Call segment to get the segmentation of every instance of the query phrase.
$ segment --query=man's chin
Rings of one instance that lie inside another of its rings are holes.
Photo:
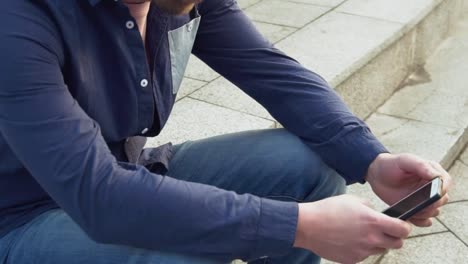
[[[165,12],[172,15],[179,15],[188,14],[194,7],[196,3],[200,3],[202,1],[196,0],[153,0],[154,3]]]
[[[190,13],[190,11],[194,8],[195,4],[190,4],[192,5],[188,6],[182,10],[181,10],[177,13],[174,15],[182,15]]]

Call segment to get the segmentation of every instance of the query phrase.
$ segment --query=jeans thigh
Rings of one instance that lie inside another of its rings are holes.
[[[304,143],[301,139],[284,129],[267,129],[228,134],[195,141],[188,141],[174,147],[174,154],[169,167],[168,176],[183,180],[207,184],[239,193],[249,193],[259,196],[282,200],[311,201],[321,199],[344,192],[345,182],[342,177],[324,163],[321,158]]]
[[[171,161],[167,175],[178,179],[212,185],[223,189],[230,190],[240,193],[250,193],[262,197],[287,201],[310,202],[345,193],[345,181],[341,176],[323,162],[321,158],[304,143],[301,139],[284,129],[267,129],[229,134],[195,141],[190,141],[175,146],[173,159]],[[320,257],[303,249],[293,249],[290,254],[280,257],[259,259],[248,263],[257,264],[269,263],[274,264],[293,263],[297,264],[308,263],[320,263]]]
[[[99,244],[90,239],[82,230],[63,210],[58,209],[46,212],[36,218],[27,224],[10,232],[7,236],[0,238],[0,245],[9,245],[4,247],[0,246],[0,256],[4,256],[0,263],[5,264],[15,264],[22,263],[41,264],[45,263],[52,264],[61,264],[65,263],[70,264],[86,263],[101,264],[174,264],[190,263],[199,264],[214,264],[219,262],[193,257],[142,249],[119,245],[103,244]]]

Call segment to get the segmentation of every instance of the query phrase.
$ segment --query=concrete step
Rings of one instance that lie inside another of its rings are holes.
[[[468,176],[468,148],[463,154],[458,156],[468,141],[468,74],[468,64],[468,16],[456,25],[446,39],[433,53],[425,65],[407,78],[400,89],[396,92],[370,116],[366,120],[375,133],[391,151],[396,153],[407,152],[414,153],[441,163],[450,172],[456,183],[451,196],[453,202],[439,218],[434,220],[433,226],[429,228],[415,228],[406,244],[405,248],[400,251],[393,251],[383,256],[372,256],[362,263],[459,263],[464,261],[468,255],[468,250],[462,241],[468,244],[468,230],[465,225],[466,217],[466,203],[459,203],[468,200],[467,190]],[[368,185],[352,185],[347,192],[361,197],[371,202],[374,208],[380,212],[388,206],[376,197]],[[333,262],[323,261],[328,264]]]
[[[459,155],[468,141],[468,74],[468,64],[468,17],[458,23],[453,32],[441,45],[429,59],[424,67],[409,77],[404,87],[399,90],[366,120],[373,131],[388,148],[394,153],[409,152],[414,153],[441,163],[450,173],[456,183],[451,194],[452,202],[459,202],[468,200],[468,150]],[[412,237],[449,231],[446,227],[452,224],[451,230],[458,228],[468,244],[468,230],[458,225],[460,216],[447,217],[457,213],[453,210],[449,210],[448,215],[443,214],[434,224],[431,228],[415,228]],[[387,206],[375,196],[368,185],[352,185],[347,192],[370,200],[376,210],[382,210]],[[413,255],[405,255],[409,249],[405,248],[401,253],[391,253],[378,261],[381,263],[416,263],[417,258]],[[449,235],[446,239],[450,240],[455,244],[460,244],[457,239]],[[426,241],[420,242],[409,240],[409,245],[429,243]],[[368,259],[365,263],[375,263],[379,256]],[[443,255],[449,259],[454,260],[453,256]],[[458,263],[449,261],[443,263]]]
[[[451,175],[453,176],[456,184],[452,187],[450,203],[444,207],[441,214],[437,217],[436,224],[442,228],[436,229],[432,228],[431,232],[426,232],[424,236],[414,236],[406,241],[404,248],[402,250],[392,251],[385,255],[380,257],[378,262],[366,262],[375,264],[390,263],[445,263],[452,264],[465,263],[468,256],[468,227],[465,222],[468,218],[468,171],[467,160],[468,150],[465,150],[464,154],[456,161],[450,170]]]
[[[239,4],[252,19],[261,32],[279,48],[300,61],[304,65],[325,77],[337,90],[355,113],[362,118],[366,118],[393,93],[412,70],[424,63],[427,57],[447,35],[453,24],[468,7],[468,0],[419,0],[415,1],[395,0],[296,0],[292,1],[274,0],[238,0]],[[175,143],[251,128],[268,128],[278,126],[265,109],[195,57],[191,57],[178,100],[173,113],[161,135],[149,141],[148,146],[155,146],[171,141]],[[229,119],[218,116],[226,109],[240,113]],[[255,124],[238,127],[238,121],[246,117]],[[206,103],[213,112],[206,112]],[[205,120],[198,124],[196,120]]]
[[[468,13],[468,0],[312,0],[237,0],[265,36],[287,53],[294,57],[307,67],[323,75],[337,90],[358,116],[365,118],[375,133],[392,152],[411,152],[438,161],[448,168],[467,141],[467,126],[468,90],[466,77],[467,67],[461,63],[468,60],[467,46],[468,39],[463,32],[468,32],[466,21],[454,28],[455,22]],[[161,135],[149,141],[149,146],[156,146],[171,141],[175,143],[241,130],[276,127],[275,120],[259,105],[199,60],[192,56],[177,104],[167,126]],[[367,186],[354,185],[349,192],[372,201],[376,210],[381,210],[387,206],[375,197]],[[446,226],[436,220],[434,226],[427,229],[416,229],[412,235],[416,236],[447,231]],[[462,162],[468,163],[468,154],[464,155],[451,171],[456,173]],[[369,258],[366,263],[375,263],[381,257]],[[448,37],[447,41],[436,51],[441,42]],[[444,241],[452,241],[452,237],[444,236]],[[408,73],[419,70],[408,79]]]

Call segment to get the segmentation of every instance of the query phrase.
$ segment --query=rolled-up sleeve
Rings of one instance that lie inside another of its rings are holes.
[[[241,195],[206,185],[186,182],[151,173],[143,167],[117,161],[111,153],[101,134],[99,125],[85,113],[70,93],[62,74],[65,58],[60,35],[53,22],[33,1],[10,2],[8,9],[2,2],[0,12],[0,133],[14,153],[41,186],[57,203],[91,238],[102,243],[120,244],[143,248],[193,255],[227,261],[237,258],[246,260],[268,255],[272,256],[285,254],[291,248],[297,223],[297,203],[268,200],[247,194]]]
[[[255,28],[252,23],[240,9],[234,0],[205,0],[201,7],[202,20],[193,53],[219,73],[225,77],[266,108],[273,117],[281,123],[284,127],[304,140],[306,144],[319,154],[328,165],[338,171],[346,180],[348,184],[363,182],[369,166],[379,153],[389,152],[376,138],[365,123],[354,115],[325,80],[315,73],[305,68],[296,61],[278,50],[261,35]]]

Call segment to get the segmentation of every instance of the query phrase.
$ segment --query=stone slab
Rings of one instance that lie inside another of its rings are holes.
[[[468,165],[468,147],[466,148],[465,149],[461,155],[460,158],[461,161]]]
[[[241,113],[228,109],[203,102],[189,98],[184,98],[176,104],[168,122],[159,136],[149,139],[147,146],[152,147],[160,145],[169,142],[176,144],[184,142],[188,140],[194,140],[224,134],[248,130],[274,128],[275,122]]]
[[[284,51],[289,55],[295,58],[306,67],[322,75],[332,86],[336,86],[346,79],[366,64],[386,47],[385,43],[392,43],[399,35],[402,25],[398,23],[384,21],[335,12],[330,12],[316,21],[293,34],[286,39],[278,43],[277,47]],[[363,34],[364,27],[366,34]]]
[[[411,231],[410,237],[415,237],[423,235],[427,235],[430,234],[443,232],[449,230],[444,226],[442,225],[440,221],[434,218],[432,219],[433,223],[432,226],[428,227],[419,227],[413,226],[412,233]]]
[[[244,9],[248,7],[258,3],[262,1],[263,0],[237,0],[237,2],[240,8]]]
[[[335,90],[340,94],[351,109],[353,113],[362,118],[366,118],[388,99],[406,78],[409,72],[413,71],[413,48],[414,30],[401,38],[378,55],[372,60],[339,85]]]
[[[285,1],[281,0],[269,0],[267,1],[263,1],[246,9],[247,15],[256,21],[299,28],[304,26],[330,10],[330,8]]]
[[[258,103],[233,84],[227,80],[223,78],[219,78],[204,87],[191,95],[190,97],[210,103],[222,106],[241,112],[272,120],[274,120],[268,112]]]
[[[278,42],[297,30],[296,28],[275,25],[266,23],[258,22],[254,22],[255,25],[257,29],[261,32],[263,36],[271,42],[274,43]]]
[[[177,101],[181,99],[194,92],[202,87],[207,84],[206,82],[192,79],[188,78],[184,78],[179,89],[177,96]]]
[[[457,22],[452,28],[450,35],[453,36],[460,41],[460,43],[466,45],[464,46],[468,46],[468,19],[463,19]],[[468,18],[468,13],[462,16],[464,18]],[[468,3],[468,0],[466,0],[467,1]]]
[[[382,257],[379,255],[374,255],[369,257],[368,258],[361,262],[358,263],[360,264],[377,264],[379,259]],[[322,259],[321,264],[338,264],[338,263],[327,260]]]
[[[335,7],[342,3],[346,1],[347,0],[292,0],[295,2],[309,4],[318,5],[320,6]]]
[[[379,112],[395,116],[403,117],[441,125],[460,128],[464,128],[468,127],[468,77],[468,65],[464,62],[468,61],[468,51],[467,47],[457,40],[456,35],[445,41],[433,56],[427,61],[425,74],[426,82],[421,84],[411,86],[407,86],[395,93],[379,110]]]
[[[443,209],[441,214],[438,218],[453,232],[468,245],[468,224],[467,226],[468,218],[468,202],[457,202],[459,203],[454,203],[446,205]],[[465,264],[468,257],[468,255],[465,255]]]
[[[415,49],[415,63],[419,65],[423,65],[427,59],[427,58],[431,56],[440,44],[448,35],[450,28],[450,16],[453,15],[449,13],[450,3],[454,0],[446,0],[432,10],[430,14],[421,21],[416,30],[417,30]]]
[[[466,0],[453,0],[448,2],[450,2],[450,10],[448,11],[451,15],[449,16],[450,22],[450,30],[452,33],[458,21],[463,18],[463,9],[464,1]]]
[[[449,157],[445,157],[445,161],[441,163],[444,167],[444,168],[448,169],[451,164],[452,164],[454,160],[458,158],[460,154],[463,150],[463,148],[467,145],[468,141],[468,128],[465,128],[464,133],[458,140],[458,141],[452,148],[450,155],[447,156]]]
[[[455,201],[466,200],[468,201],[468,165],[457,160],[449,171],[454,183],[449,193],[451,202]]]
[[[457,96],[466,96],[468,93],[468,83],[466,83],[468,79],[466,72],[468,72],[468,66],[466,62],[468,59],[468,37],[465,41],[462,35],[456,35],[450,37],[445,41],[440,46],[432,57],[428,59],[425,68],[431,79],[431,85],[435,87],[442,92],[445,93]],[[468,31],[468,26],[466,30]]]
[[[434,7],[442,1],[440,0],[413,0],[409,1],[405,0],[348,0],[336,9],[336,11],[340,12],[386,20],[405,24],[409,23],[419,15],[419,14],[424,15],[431,11]]]
[[[466,107],[468,100],[468,88],[465,94],[454,95],[449,93],[444,92],[431,84],[426,84],[406,87],[395,93],[378,111],[380,113],[412,119],[434,124],[457,128],[464,128],[468,126],[468,107]],[[457,84],[454,80],[447,80],[444,82],[449,83]]]
[[[445,161],[447,156],[451,154],[451,148],[457,144],[464,133],[464,129],[451,128],[417,121],[393,117],[381,114],[373,114],[367,121],[367,123],[375,134],[391,152],[398,153],[404,153],[408,152],[439,162]],[[442,164],[446,166],[448,164]]]
[[[447,264],[456,264],[465,263],[468,258],[468,248],[450,232],[438,234],[413,238],[406,240],[404,247],[400,250],[393,250],[388,253],[380,260],[379,264],[392,264],[396,263],[415,264],[438,264],[442,263]]]
[[[189,61],[185,74],[187,77],[198,80],[209,82],[221,76],[202,61],[195,56],[191,54]]]

